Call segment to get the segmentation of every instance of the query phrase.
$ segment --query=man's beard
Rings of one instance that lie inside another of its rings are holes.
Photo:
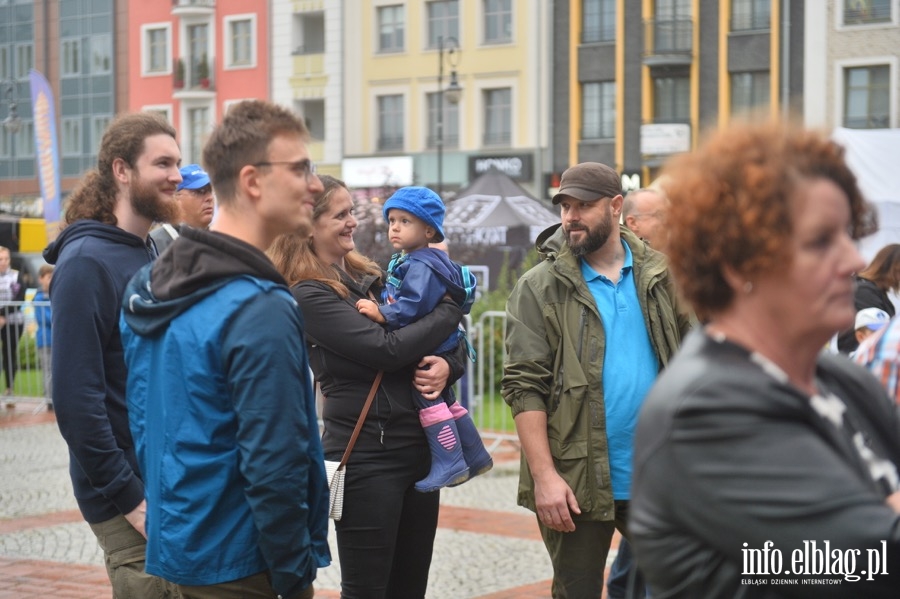
[[[130,196],[133,210],[139,215],[157,222],[170,223],[178,223],[180,216],[180,208],[175,198],[163,198],[155,186],[144,183],[140,177],[136,177],[132,183]]]
[[[609,212],[605,217],[595,228],[591,229],[583,225],[579,224],[565,230],[566,241],[573,255],[578,258],[590,254],[599,249],[605,244],[612,232],[613,222]],[[576,230],[586,231],[588,233],[579,241],[573,241],[571,232]]]

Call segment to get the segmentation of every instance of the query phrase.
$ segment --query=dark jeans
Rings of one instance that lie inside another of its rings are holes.
[[[623,537],[620,542],[617,555],[611,567],[607,587],[608,599],[638,599],[650,596],[645,587],[643,577],[637,567],[629,541]],[[629,593],[629,585],[630,581],[632,589]]]
[[[335,522],[342,578],[340,595],[344,599],[424,599],[426,590],[439,511],[439,492],[421,493],[414,490],[415,482],[425,477],[430,469],[430,454],[425,445],[407,448],[369,452],[354,450],[347,465],[342,519]],[[328,454],[327,459],[340,460],[340,454]]]
[[[14,381],[18,363],[18,344],[22,331],[21,325],[15,324],[8,324],[0,328],[0,345],[2,345],[2,350],[0,350],[0,357],[2,357],[2,369],[5,374],[6,380],[6,389],[14,389]],[[14,318],[14,315],[9,316]]]
[[[554,572],[551,592],[553,599],[577,599],[602,596],[605,566],[613,535],[616,529],[625,536],[628,510],[628,501],[615,501],[615,521],[597,521],[575,520],[576,531],[570,532],[559,532],[546,527],[538,520],[539,528],[550,557]]]

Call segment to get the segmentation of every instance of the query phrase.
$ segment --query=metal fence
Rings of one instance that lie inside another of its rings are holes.
[[[4,319],[4,324],[0,329],[0,390],[3,402],[7,404],[20,403],[34,403],[36,412],[50,404],[50,391],[49,346],[42,348],[37,347],[37,333],[38,325],[35,318],[36,310],[48,309],[50,305],[49,301],[35,302],[36,301],[10,302],[0,302],[0,314]]]
[[[476,323],[467,317],[466,321],[468,337],[476,352],[476,359],[474,363],[469,363],[467,373],[460,382],[457,392],[461,402],[469,409],[489,451],[493,452],[506,442],[518,444],[518,439],[510,409],[500,396],[500,383],[505,355],[506,313],[501,311],[489,311],[482,314]]]

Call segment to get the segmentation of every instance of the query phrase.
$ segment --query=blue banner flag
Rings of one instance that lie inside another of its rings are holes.
[[[37,167],[42,197],[48,240],[53,240],[58,235],[60,216],[60,182],[55,103],[53,92],[46,78],[38,71],[30,69],[30,81]]]

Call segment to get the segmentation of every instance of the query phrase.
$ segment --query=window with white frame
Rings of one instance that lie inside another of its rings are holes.
[[[428,48],[438,48],[440,37],[447,38],[458,38],[459,34],[459,4],[458,0],[435,0],[427,3],[428,35]]]
[[[771,4],[771,0],[732,0],[731,15],[731,31],[742,31],[770,29]]]
[[[61,74],[63,77],[68,76],[78,76],[81,72],[81,38],[65,38],[61,40]]]
[[[606,139],[615,137],[616,111],[616,81],[601,81],[599,82],[587,82],[582,85],[582,138],[587,139]]]
[[[76,156],[82,154],[81,117],[69,117],[61,119],[61,147],[63,156]]]
[[[91,74],[106,74],[112,72],[112,37],[108,34],[96,34],[88,38],[88,44],[90,48],[90,70]]]
[[[402,5],[386,6],[378,7],[377,11],[378,35],[378,51],[386,53],[389,52],[402,52],[404,48],[405,25],[404,8]]]
[[[90,141],[91,145],[91,154],[95,154],[99,153],[99,149],[102,138],[112,119],[112,115],[103,115],[101,116],[94,116],[92,120],[92,133]],[[166,118],[168,119],[168,113],[163,113]]]
[[[400,93],[393,95],[385,95],[377,97],[377,112],[378,124],[377,149],[381,151],[402,150],[404,141],[404,122],[403,97]]]
[[[843,24],[851,26],[856,25],[863,25],[885,23],[889,23],[893,20],[892,11],[893,0],[844,0],[843,15]]]
[[[750,71],[746,72],[735,72],[730,74],[731,86],[731,110],[732,114],[752,110],[759,107],[767,106],[770,102],[770,73],[766,71]]]
[[[483,0],[484,14],[484,43],[503,43],[512,41],[512,0]]]
[[[226,65],[231,68],[252,67],[255,63],[255,15],[240,15],[226,18],[226,29],[227,33],[226,48]]]
[[[187,109],[187,123],[190,134],[187,155],[183,157],[183,162],[196,163],[201,162],[202,150],[210,132],[210,126],[211,120],[209,107],[195,107]]]
[[[512,113],[511,88],[500,88],[498,89],[487,89],[483,91],[484,109],[484,121],[483,144],[487,146],[505,146],[511,144]]]
[[[844,82],[843,126],[847,128],[864,129],[886,128],[890,126],[890,67],[886,65],[848,67],[844,68]]]
[[[443,95],[442,133],[443,147],[448,148],[457,148],[459,144],[459,106],[448,101],[446,95],[438,92],[426,94],[428,121],[426,145],[429,149],[437,148],[438,134],[439,109],[442,95]]]
[[[616,0],[583,0],[583,20],[582,43],[614,41],[616,32]]]
[[[25,44],[18,44],[15,49],[16,54],[15,71],[15,75],[17,79],[23,79],[28,77],[30,69],[34,68],[34,55],[33,44],[27,43]]]
[[[170,32],[170,28],[168,24],[162,25],[148,25],[142,26],[143,34],[143,60],[144,72],[150,74],[165,74],[169,73],[171,68],[169,54],[170,42],[169,44]]]

